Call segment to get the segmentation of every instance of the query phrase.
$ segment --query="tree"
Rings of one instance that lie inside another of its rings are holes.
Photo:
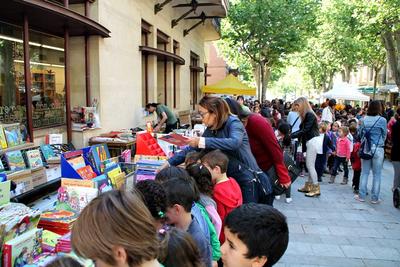
[[[270,80],[272,69],[280,65],[283,59],[288,55],[299,51],[305,46],[307,38],[315,28],[315,11],[318,7],[319,0],[243,0],[236,1],[231,5],[227,20],[223,23],[222,32],[222,39],[227,46],[241,54],[245,55],[252,64],[254,73],[259,69],[262,92],[261,99],[265,99],[268,81]]]
[[[392,72],[394,80],[398,88],[400,89],[400,7],[400,0],[376,0],[372,1],[352,0],[356,7],[354,15],[361,23],[360,24],[359,30],[369,35],[378,37],[381,41],[385,48],[389,65]]]

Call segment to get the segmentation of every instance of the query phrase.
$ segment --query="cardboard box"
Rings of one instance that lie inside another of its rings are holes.
[[[23,170],[25,171],[21,171],[8,175],[8,178],[16,183],[17,187],[15,190],[15,195],[19,195],[23,193],[27,192],[33,189],[32,181],[31,170]]]
[[[53,180],[61,177],[61,165],[59,164],[49,164],[49,168],[45,171],[46,173],[47,181],[51,181]]]
[[[36,187],[43,184],[47,182],[47,177],[46,172],[44,167],[42,167],[32,170],[32,183],[33,187]]]

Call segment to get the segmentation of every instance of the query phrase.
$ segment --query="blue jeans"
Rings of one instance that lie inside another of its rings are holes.
[[[368,177],[371,169],[372,170],[373,178],[371,200],[375,201],[379,200],[380,187],[381,181],[381,172],[383,167],[384,155],[384,148],[378,147],[375,152],[374,157],[370,160],[361,160],[362,164],[361,176],[360,181],[359,195],[361,199],[365,199],[367,192]],[[372,151],[376,147],[372,146]]]

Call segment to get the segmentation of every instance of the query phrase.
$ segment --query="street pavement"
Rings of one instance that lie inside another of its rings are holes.
[[[275,200],[274,206],[286,215],[289,227],[289,246],[281,260],[274,266],[279,267],[342,266],[382,266],[387,267],[400,266],[400,210],[393,207],[392,196],[393,168],[391,162],[385,161],[382,173],[381,194],[380,198],[384,201],[379,204],[371,204],[369,198],[363,203],[354,200],[351,185],[352,170],[350,173],[350,180],[348,185],[339,185],[342,180],[343,172],[338,175],[334,184],[328,184],[328,174],[324,175],[321,185],[321,196],[317,198],[307,198],[301,193],[297,192],[297,188],[301,187],[306,179],[299,177],[292,187],[292,194],[293,202],[289,204],[285,203],[285,199],[283,195],[280,200]],[[372,174],[370,174],[368,188],[371,189]]]

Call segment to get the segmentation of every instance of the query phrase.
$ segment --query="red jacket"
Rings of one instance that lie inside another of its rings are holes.
[[[252,114],[248,117],[248,121],[246,126],[246,130],[248,134],[251,150],[259,166],[264,172],[270,169],[273,165],[279,178],[279,183],[284,184],[289,183],[291,180],[286,167],[283,160],[283,153],[281,148],[277,140],[271,125],[267,122],[265,118],[260,115],[256,114]]]
[[[350,158],[351,150],[351,142],[347,137],[340,137],[337,139],[336,148],[336,156],[341,157],[349,159]]]
[[[228,178],[230,180],[215,184],[213,196],[217,206],[217,211],[222,221],[222,230],[219,239],[222,245],[225,240],[224,231],[223,232],[224,226],[224,221],[226,216],[234,209],[240,206],[243,202],[241,189],[237,182],[232,178]]]
[[[361,170],[361,160],[358,153],[360,148],[361,144],[360,142],[356,142],[353,146],[353,151],[351,153],[351,161],[352,169],[357,171]]]

